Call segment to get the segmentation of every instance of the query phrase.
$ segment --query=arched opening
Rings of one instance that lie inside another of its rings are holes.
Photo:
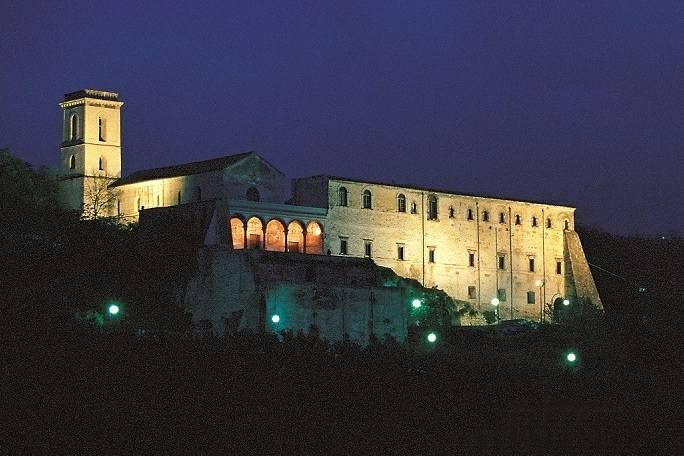
[[[315,221],[310,221],[307,226],[306,237],[306,254],[323,254],[323,234],[322,229],[319,223]]]
[[[236,217],[232,217],[230,220],[231,233],[232,237],[233,249],[245,249],[245,237],[244,224],[242,220]]]
[[[340,187],[338,191],[338,200],[339,206],[348,206],[348,192],[346,188],[344,187]]]
[[[517,215],[516,213],[515,218],[515,225],[521,225],[521,219],[520,215]]]
[[[100,117],[98,119],[98,131],[99,141],[104,142],[105,140],[105,119],[104,119]]]
[[[78,116],[75,114],[73,114],[70,119],[70,140],[76,140],[78,137]]]
[[[266,250],[273,251],[285,252],[285,227],[280,221],[273,219],[268,222],[266,226],[266,231],[265,246]]]
[[[364,190],[362,195],[362,207],[366,209],[372,209],[372,195],[370,191],[371,190]]]
[[[428,220],[436,220],[438,215],[437,210],[438,212],[438,208],[437,197],[434,195],[430,195],[428,198],[428,212],[427,216]]]
[[[546,228],[552,228],[552,222],[550,218],[547,218],[546,223]]]
[[[404,194],[399,194],[397,197],[397,211],[400,212],[405,213],[406,211],[406,198]]]
[[[288,224],[287,230],[287,252],[295,252],[302,253],[304,244],[304,237],[302,225],[298,221],[293,221]]]
[[[564,222],[564,230],[569,230],[569,222],[570,221],[566,220]]]
[[[262,240],[263,234],[263,225],[260,219],[256,217],[251,217],[247,223],[247,244],[248,248],[253,249],[259,249],[263,248]]]
[[[76,168],[76,160],[75,155],[71,155],[69,161],[69,167],[71,170],[75,170]]]
[[[251,187],[247,190],[246,195],[246,199],[249,201],[259,202],[260,200],[260,194],[258,190],[254,187]]]

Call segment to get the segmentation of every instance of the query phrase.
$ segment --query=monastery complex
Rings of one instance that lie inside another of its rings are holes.
[[[368,272],[366,257],[402,277],[415,280],[427,288],[438,287],[458,302],[467,303],[480,312],[493,309],[496,297],[500,319],[552,320],[554,311],[569,303],[589,303],[601,309],[601,303],[576,231],[573,207],[361,180],[327,175],[293,179],[292,193],[287,201],[283,194],[285,176],[260,155],[250,152],[202,161],[139,171],[122,176],[120,112],[123,104],[116,93],[91,89],[67,94],[62,102],[62,131],[59,170],[64,205],[88,216],[114,216],[126,221],[144,221],[174,210],[192,214],[202,205],[207,217],[203,266],[186,290],[186,300],[195,320],[207,321],[214,331],[226,330],[231,325],[244,326],[248,315],[253,314],[248,325],[268,325],[267,316],[277,311],[304,328],[317,318],[327,318],[328,334],[335,338],[359,328],[368,316],[370,329],[357,331],[360,341],[385,324],[387,332],[401,339],[406,330],[404,304],[408,297],[395,290],[389,291],[352,277],[355,271]],[[310,303],[310,310],[276,309],[281,303],[299,301]],[[331,315],[342,305],[341,320]],[[251,268],[250,281],[239,277]],[[345,315],[345,301],[354,313]],[[276,262],[290,265],[273,269]],[[370,301],[370,310],[360,310]]]

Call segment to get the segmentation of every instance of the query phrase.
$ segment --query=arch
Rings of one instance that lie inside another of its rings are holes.
[[[233,249],[245,249],[245,226],[243,220],[238,217],[234,216],[230,218],[230,224],[232,239]]]
[[[427,216],[428,220],[436,220],[438,215],[438,204],[436,195],[429,195],[428,198],[428,212]]]
[[[370,190],[367,189],[363,191],[362,196],[362,208],[368,209],[372,209],[372,194]]]
[[[344,206],[344,207],[348,206],[348,192],[346,188],[341,186],[338,190],[338,202],[339,206]]]
[[[260,194],[257,188],[255,187],[251,187],[247,190],[246,195],[246,199],[249,201],[259,202],[260,200]]]
[[[403,213],[407,212],[406,211],[406,198],[404,194],[401,193],[397,195],[397,211]]]
[[[259,249],[263,248],[263,242],[264,226],[262,220],[255,216],[253,216],[248,219],[247,224],[247,235],[246,239],[247,241],[247,247],[251,249]]]
[[[308,254],[323,254],[323,231],[321,225],[316,221],[310,221],[307,225],[305,243],[306,241],[306,248],[305,252]]]
[[[566,231],[570,229],[569,226],[569,222],[568,220],[564,220],[564,230],[566,230]]]
[[[519,214],[516,214],[515,217],[515,225],[521,225],[521,218]]]
[[[69,167],[71,170],[75,170],[76,168],[76,159],[75,155],[71,155],[69,161]]]
[[[70,118],[70,133],[69,137],[72,141],[77,139],[78,137],[78,124],[79,122],[78,115],[74,114],[72,114]]]
[[[304,245],[304,230],[302,224],[296,220],[289,223],[287,227],[287,252],[295,252],[302,253]]]
[[[283,223],[276,219],[272,219],[266,224],[265,243],[265,249],[271,251],[276,251],[285,252],[285,227]]]

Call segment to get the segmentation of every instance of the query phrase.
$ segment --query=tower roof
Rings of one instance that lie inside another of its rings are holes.
[[[65,94],[64,97],[64,101],[68,101],[83,98],[91,98],[105,100],[118,101],[118,93],[100,90],[92,89],[83,89],[78,91]]]

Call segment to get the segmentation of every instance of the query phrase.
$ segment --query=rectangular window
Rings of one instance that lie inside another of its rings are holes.
[[[562,275],[562,265],[561,261],[557,260],[556,263],[556,274],[560,275],[561,273]]]
[[[497,297],[501,303],[506,301],[506,289],[498,289],[497,293]]]
[[[368,240],[364,241],[364,255],[367,257],[371,258],[372,256],[372,241]]]
[[[471,299],[475,299],[477,298],[476,287],[474,286],[468,286],[468,298]]]
[[[533,258],[529,258],[529,272],[535,272],[535,259]]]
[[[533,291],[528,291],[527,294],[527,303],[530,304],[535,304],[536,300],[535,292]]]
[[[340,238],[340,254],[345,255],[349,254],[348,253],[348,239],[346,238]]]
[[[467,212],[467,220],[473,220],[473,211],[472,209],[468,209]]]
[[[471,252],[470,251],[468,255],[469,267],[474,267],[475,265],[475,253]]]
[[[505,255],[499,255],[498,258],[498,269],[503,270],[505,270]]]
[[[429,247],[428,250],[428,259],[429,263],[435,263],[435,248],[433,247]]]
[[[404,245],[402,244],[397,244],[397,259],[400,260],[405,260],[404,251]]]
[[[505,215],[502,211],[499,215],[499,223],[505,223]]]

